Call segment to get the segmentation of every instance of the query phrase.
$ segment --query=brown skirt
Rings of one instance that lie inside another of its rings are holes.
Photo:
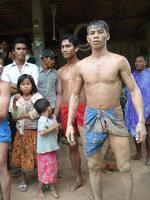
[[[37,134],[37,130],[24,130],[24,134],[21,134],[17,131],[13,145],[13,149],[12,156],[11,165],[13,168],[17,168],[22,170],[23,171],[27,172],[31,171],[36,168],[37,161],[36,154],[36,148]]]

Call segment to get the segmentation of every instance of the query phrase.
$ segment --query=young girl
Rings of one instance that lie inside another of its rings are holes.
[[[38,93],[37,94],[37,89],[34,80],[31,75],[24,74],[19,77],[17,85],[18,94],[14,95],[12,101],[12,114],[14,119],[16,119],[17,123],[16,122],[17,133],[16,133],[13,146],[12,159],[11,165],[15,168],[20,168],[22,172],[21,181],[20,186],[19,184],[19,189],[23,192],[27,191],[27,189],[26,176],[25,178],[26,172],[32,171],[36,166],[36,149],[37,127],[37,119],[39,116],[35,109],[34,108],[34,103],[39,99],[43,97]]]
[[[44,197],[43,189],[42,188],[43,184],[51,184],[51,187],[52,195],[56,198],[60,197],[57,193],[56,189],[54,184],[56,183],[57,175],[57,164],[56,153],[55,151],[59,149],[59,147],[57,141],[57,136],[59,124],[56,121],[52,116],[52,110],[50,107],[49,101],[43,98],[36,101],[34,105],[35,108],[40,115],[40,117],[38,121],[38,126],[37,147],[37,151],[38,157],[37,155],[38,171],[38,175],[39,185],[38,196],[40,197]]]

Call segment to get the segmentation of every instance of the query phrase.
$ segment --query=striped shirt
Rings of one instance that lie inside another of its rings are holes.
[[[59,149],[59,146],[57,140],[57,130],[55,130],[53,131],[48,134],[44,135],[40,135],[40,131],[48,129],[54,122],[54,119],[52,118],[48,118],[44,116],[41,116],[38,121],[38,128],[37,145],[37,153],[41,154],[44,153],[51,152]]]

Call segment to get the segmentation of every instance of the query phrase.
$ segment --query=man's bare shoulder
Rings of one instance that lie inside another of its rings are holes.
[[[111,53],[109,53],[109,54],[111,58],[116,60],[118,62],[125,62],[126,61],[127,63],[127,59],[123,56],[119,54]]]
[[[89,65],[91,58],[91,56],[89,56],[85,58],[76,63],[76,67],[78,71],[79,70],[81,69],[81,70],[85,68],[85,66],[86,68],[88,63]]]
[[[58,71],[58,73],[60,76],[65,69],[66,69],[66,65],[62,66]]]
[[[128,67],[126,68],[130,67],[128,60],[127,61],[126,57],[123,56],[118,54],[112,53],[109,54],[109,55],[112,61],[114,61],[117,66],[121,69],[125,67],[125,68]]]
[[[80,65],[84,65],[90,61],[91,60],[91,56],[89,56],[81,60],[76,64]]]

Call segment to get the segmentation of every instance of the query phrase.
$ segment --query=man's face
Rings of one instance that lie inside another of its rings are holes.
[[[135,61],[135,66],[136,70],[141,71],[142,70],[146,67],[147,63],[144,58],[143,56],[140,56],[136,58]]]
[[[19,43],[15,45],[15,50],[14,48],[13,53],[15,57],[15,59],[21,60],[25,60],[25,57],[27,53],[27,48],[25,44]]]
[[[3,51],[7,51],[9,47],[9,46],[6,41],[3,41],[1,45],[1,47]]]
[[[43,61],[45,65],[48,69],[54,66],[55,60],[54,58],[46,57],[42,59],[44,60]]]
[[[107,33],[105,29],[103,27],[99,26],[92,26],[88,29],[87,40],[91,47],[97,49],[101,48],[105,46],[110,37],[109,33]]]
[[[76,53],[78,49],[79,48],[75,48],[73,44],[70,42],[68,41],[70,40],[66,39],[62,41],[61,46],[61,50],[62,54],[65,59],[68,59],[74,56]]]

